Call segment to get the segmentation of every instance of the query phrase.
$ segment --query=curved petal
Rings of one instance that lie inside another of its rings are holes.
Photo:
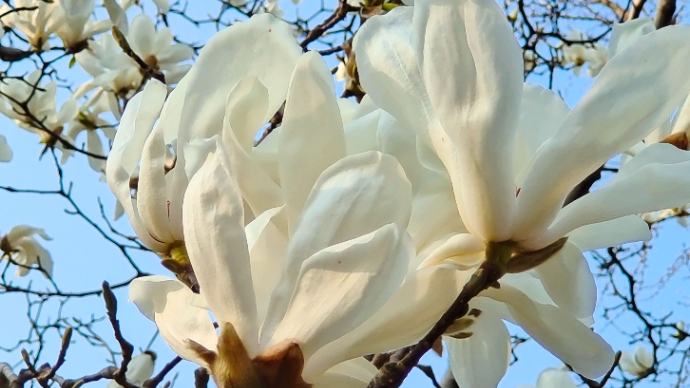
[[[518,178],[517,187],[521,186],[520,178],[521,172],[525,174],[531,160],[536,154],[539,147],[547,140],[552,137],[565,120],[570,110],[563,100],[552,91],[535,84],[525,83],[523,89],[520,116],[518,124],[514,158],[514,172]]]
[[[421,268],[437,265],[448,259],[451,259],[461,264],[465,258],[473,260],[473,264],[479,264],[474,262],[477,255],[483,259],[486,246],[484,240],[476,235],[465,233],[461,233],[452,236],[441,245],[432,251],[419,266]]]
[[[690,47],[686,44],[690,37],[690,26],[673,26],[653,32],[638,39],[634,50],[625,50],[612,58],[602,70],[593,86],[572,111],[558,132],[540,148],[518,196],[518,212],[513,239],[518,240],[532,238],[545,230],[554,219],[571,189],[593,171],[615,155],[627,150],[668,119],[690,90]]]
[[[246,21],[236,23],[216,34],[207,42],[189,73],[179,82],[178,87],[183,92],[171,94],[170,99],[178,99],[183,101],[178,117],[162,117],[162,126],[189,129],[191,134],[203,138],[216,134],[220,131],[226,101],[229,93],[239,80],[248,75],[255,75],[258,79],[269,91],[269,100],[264,123],[279,109],[285,99],[290,75],[298,58],[302,51],[293,36],[288,24],[268,14],[255,15]]]
[[[128,42],[133,51],[141,57],[145,58],[152,54],[153,54],[153,46],[156,33],[154,23],[147,15],[142,13],[134,17],[129,27]]]
[[[594,277],[582,252],[574,244],[567,243],[561,250],[542,264],[535,268],[536,273],[550,297],[557,306],[569,312],[576,318],[581,319],[591,317],[595,311],[597,296],[597,289]]]
[[[383,307],[376,312],[369,320],[341,338],[329,344],[314,355],[305,366],[304,375],[317,375],[336,363],[361,355],[385,352],[413,344],[425,335],[452,303],[471,275],[471,271],[458,271],[453,268],[438,266],[413,272]]]
[[[411,241],[404,230],[395,224],[389,224],[374,232],[327,248],[318,252],[305,261],[302,266],[296,286],[284,316],[273,334],[271,344],[276,344],[287,339],[296,341],[300,346],[307,363],[312,355],[322,347],[346,334],[370,318],[382,305],[386,303],[402,283],[407,271],[408,263],[414,252]],[[269,310],[267,321],[271,321],[270,316],[279,310]]]
[[[416,129],[429,147],[431,143],[426,127],[436,119],[428,97],[414,53],[412,23],[413,11],[412,7],[396,7],[385,15],[372,17],[358,31],[352,44],[357,60],[357,67],[361,84],[368,94],[377,105],[400,121]]]
[[[485,388],[496,388],[506,372],[511,359],[511,345],[509,332],[502,320],[498,317],[486,311],[482,311],[481,315],[475,319],[475,323],[466,330],[472,334],[469,338],[457,339],[450,336],[443,337],[448,351],[450,367],[456,381],[460,387]]]
[[[256,216],[269,209],[283,205],[283,198],[279,187],[271,178],[251,157],[252,148],[257,131],[263,125],[268,103],[268,91],[255,76],[250,75],[240,80],[230,93],[228,97],[223,127],[223,141],[228,149],[232,164],[233,172],[242,195]]]
[[[651,240],[652,236],[649,226],[643,219],[636,215],[630,215],[607,221],[583,226],[574,230],[568,234],[568,241],[576,246],[583,252],[604,248],[618,246],[629,242],[646,241]]]
[[[165,85],[155,80],[147,83],[142,92],[136,95],[130,100],[124,113],[106,164],[106,177],[110,189],[123,207],[137,236],[150,248],[157,251],[165,251],[165,245],[152,238],[143,224],[136,209],[136,202],[131,198],[130,187],[130,179],[138,164],[147,138],[161,111],[167,92]]]
[[[185,244],[203,295],[215,317],[221,323],[228,322],[232,324],[251,358],[258,355],[258,328],[256,302],[244,225],[243,203],[222,146],[218,143],[215,152],[211,153],[204,164],[191,180],[184,199],[183,211]]]
[[[526,243],[534,247],[544,246],[573,230],[582,226],[603,222],[628,215],[648,212],[686,205],[690,200],[690,161],[672,164],[650,163],[640,167],[636,162],[636,169],[632,170],[634,159],[640,157],[645,160],[646,154],[642,153],[627,164],[631,169],[621,173],[597,189],[568,205],[560,212],[557,219],[554,223],[540,239]],[[667,145],[670,153],[678,152],[684,153],[683,157],[690,157],[690,152],[678,150],[672,150],[673,146]]]
[[[547,369],[541,373],[538,379],[536,388],[576,388],[577,386],[567,372],[563,370],[553,369]]]
[[[609,41],[608,53],[609,59],[626,48],[636,43],[637,39],[656,30],[656,28],[652,20],[647,17],[641,17],[636,19],[630,20],[623,23],[614,23]]]
[[[313,382],[313,388],[365,388],[374,377],[378,371],[373,364],[362,357],[358,357],[341,363],[331,368]]]
[[[132,280],[129,290],[129,300],[135,304],[141,313],[151,320],[155,322],[163,338],[173,351],[183,358],[208,368],[207,364],[188,346],[188,340],[192,340],[212,351],[216,351],[217,336],[212,322],[206,310],[194,306],[193,300],[199,297],[183,284],[177,280],[164,276],[148,276]]]
[[[317,52],[313,51],[303,55],[297,62],[290,84],[280,133],[279,156],[279,167],[281,187],[285,202],[289,228],[293,231],[297,220],[316,180],[323,171],[345,155],[345,138],[331,73],[326,63]]]
[[[521,49],[501,8],[492,0],[428,0],[415,3],[414,9],[414,28],[417,45],[415,51],[428,94],[442,127],[432,127],[430,134],[436,151],[450,174],[459,211],[467,228],[487,240],[502,241],[510,238],[515,208],[515,186],[512,166],[515,134],[523,83],[523,61]]]
[[[614,359],[613,349],[601,337],[564,310],[554,306],[541,304],[532,300],[519,290],[503,283],[500,289],[488,289],[481,295],[506,303],[510,313],[516,322],[537,342],[576,371],[586,377],[592,379],[600,377],[610,369]]]

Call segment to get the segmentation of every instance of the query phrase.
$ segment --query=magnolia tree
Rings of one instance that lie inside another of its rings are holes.
[[[434,387],[488,388],[517,385],[505,375],[524,368],[538,388],[686,386],[690,352],[683,320],[689,309],[683,289],[689,258],[683,244],[690,200],[690,30],[673,0],[510,1],[499,5],[493,0],[374,0],[289,4],[273,0],[199,1],[6,0],[0,12],[4,35],[0,41],[0,112],[20,128],[4,125],[0,141],[2,212],[23,214],[21,197],[50,204],[38,223],[9,225],[3,219],[0,340],[0,388],[32,386],[72,388],[91,383],[130,388],[187,385],[227,388]],[[54,172],[36,181],[21,164],[27,161]],[[35,134],[29,146],[12,144],[21,130]],[[97,271],[116,261],[112,274]],[[82,233],[74,229],[74,219],[86,225]],[[424,364],[443,360],[441,370]]]

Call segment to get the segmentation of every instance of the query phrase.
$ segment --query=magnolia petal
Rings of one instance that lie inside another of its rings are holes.
[[[246,21],[236,23],[214,35],[205,45],[191,70],[178,84],[178,89],[183,88],[183,93],[174,93],[169,97],[184,101],[178,118],[172,117],[162,117],[164,126],[184,128],[190,129],[191,134],[204,138],[217,133],[221,128],[226,100],[229,93],[239,80],[248,75],[255,75],[258,79],[269,91],[269,100],[264,123],[279,109],[285,99],[289,78],[295,63],[302,51],[293,36],[288,24],[268,14],[255,15]]]
[[[629,215],[608,221],[583,226],[574,230],[568,234],[568,241],[576,246],[583,252],[604,248],[619,246],[626,243],[651,240],[652,236],[649,226],[643,219],[636,215]]]
[[[283,222],[280,218],[284,218],[284,207],[279,207],[264,212],[246,226],[247,243],[250,254],[252,278],[258,280],[254,282],[254,289],[257,304],[258,322],[262,322],[266,317],[271,294],[279,282],[282,273],[283,259],[288,243],[288,239],[277,226]]]
[[[216,350],[217,336],[213,324],[206,310],[194,306],[192,301],[198,296],[178,280],[163,276],[149,276],[134,279],[130,285],[129,292],[129,300],[135,304],[141,313],[151,320],[156,323],[161,335],[171,349],[181,357],[205,367],[209,367],[188,345],[188,340],[192,340],[212,351]]]
[[[427,145],[432,144],[425,128],[436,119],[427,94],[415,56],[413,45],[412,19],[413,9],[406,7],[396,7],[385,15],[371,17],[358,31],[352,44],[357,60],[357,67],[361,84],[375,103],[398,120],[417,130]]]
[[[11,149],[7,143],[6,139],[4,136],[0,135],[0,162],[8,162],[12,161],[13,153]]]
[[[261,167],[253,161],[250,155],[254,135],[264,122],[263,117],[267,108],[268,100],[268,91],[255,76],[248,76],[241,80],[230,93],[227,103],[223,131],[223,142],[228,149],[232,164],[233,172],[243,197],[256,216],[269,209],[283,205],[282,195],[279,187]]]
[[[406,227],[410,217],[411,199],[410,184],[397,160],[390,156],[373,151],[366,153],[345,157],[324,171],[316,182],[297,226],[291,237],[286,259],[287,273],[294,276],[298,273],[303,261],[315,253],[325,248],[372,232],[387,224],[394,223],[401,227]]]
[[[383,307],[376,312],[368,321],[339,339],[326,346],[314,355],[305,366],[304,375],[317,375],[336,363],[361,355],[372,354],[390,351],[414,344],[425,335],[452,303],[471,275],[471,271],[458,271],[453,268],[437,266],[413,272]]]
[[[216,151],[210,154],[204,164],[191,180],[185,196],[183,213],[185,245],[203,295],[215,317],[219,322],[232,324],[251,358],[258,354],[258,328],[255,296],[244,225],[243,203],[223,149],[218,145]]]
[[[535,84],[525,83],[523,89],[520,116],[518,124],[514,158],[514,172],[518,178],[517,187],[521,186],[519,179],[523,171],[528,167],[531,160],[536,154],[539,147],[555,133],[565,120],[569,112],[569,108],[561,98],[552,91]]]
[[[630,20],[623,23],[614,23],[609,41],[608,53],[609,59],[626,48],[636,43],[637,39],[656,30],[654,23],[649,17],[641,17],[636,19]]]
[[[449,356],[450,367],[456,381],[460,387],[485,388],[496,388],[506,372],[511,359],[511,346],[510,335],[504,323],[500,318],[483,310],[481,314],[476,320],[474,324],[466,330],[472,334],[469,338],[459,339],[448,336],[443,337]]]
[[[538,246],[556,239],[581,226],[598,223],[633,214],[637,214],[686,205],[690,200],[690,175],[686,172],[690,171],[690,160],[682,163],[669,164],[651,163],[632,171],[613,178],[601,187],[566,206],[559,214],[558,218],[541,239],[527,243],[533,246]]]
[[[351,155],[369,151],[377,150],[377,131],[380,119],[385,114],[382,110],[378,109],[350,122],[344,128],[345,134],[346,154]]]
[[[378,371],[373,364],[362,357],[358,357],[341,363],[329,369],[321,376],[316,379],[313,384],[313,388],[365,388],[374,377]]]
[[[169,211],[171,204],[168,198],[168,185],[166,181],[166,169],[167,147],[164,141],[164,134],[161,126],[156,126],[146,141],[141,159],[137,192],[137,203],[140,216],[146,227],[157,240],[171,243],[175,241],[169,226]]]
[[[566,371],[552,368],[546,370],[541,373],[538,379],[536,388],[576,388],[577,386],[573,380]]]
[[[458,263],[462,263],[464,259],[471,259],[470,265],[475,263],[477,254],[482,259],[484,255],[484,251],[486,247],[483,239],[475,235],[466,233],[461,233],[451,237],[429,254],[419,266],[421,268],[437,265],[448,259],[451,259]]]
[[[515,133],[523,82],[523,61],[521,49],[500,7],[492,0],[429,0],[416,3],[414,9],[414,29],[418,44],[415,48],[423,79],[433,106],[442,126],[432,130],[431,137],[438,155],[450,173],[460,213],[466,226],[473,232],[488,240],[501,241],[510,238],[515,207],[515,187],[512,167]]]
[[[567,243],[561,250],[542,264],[535,268],[536,273],[550,297],[557,306],[569,312],[577,319],[592,317],[596,306],[597,289],[594,277],[581,251],[573,244]]]
[[[312,355],[321,348],[346,334],[370,318],[394,293],[402,283],[407,271],[408,263],[414,252],[412,243],[403,228],[395,224],[389,224],[374,232],[327,248],[316,253],[303,263],[295,289],[283,318],[273,335],[271,343],[275,344],[287,339],[294,340],[299,344],[307,363]],[[269,310],[269,316],[273,314],[274,310]]]
[[[128,42],[135,53],[145,58],[153,53],[153,45],[156,32],[153,22],[147,15],[142,13],[134,17],[129,26]]]
[[[634,50],[625,50],[612,57],[600,73],[593,86],[570,113],[563,125],[553,137],[540,148],[518,196],[518,212],[513,240],[524,240],[538,235],[549,226],[562,206],[567,194],[588,175],[615,155],[627,150],[668,119],[690,90],[690,47],[686,44],[690,37],[690,26],[671,26],[638,38]],[[614,94],[624,98],[612,98]]]
[[[292,231],[313,186],[320,174],[333,163],[345,156],[345,141],[342,123],[335,93],[335,88],[329,68],[323,58],[317,52],[313,51],[302,56],[297,62],[291,81],[285,108],[280,136],[279,154],[280,162],[279,167],[281,187],[285,201],[289,227]]]
[[[500,289],[490,289],[485,291],[483,295],[505,303],[515,321],[537,342],[579,373],[588,378],[595,379],[606,373],[613,366],[614,356],[613,349],[597,334],[593,332],[564,309],[560,309],[554,306],[541,304],[532,300],[519,290],[503,283]]]
[[[140,218],[130,194],[130,179],[137,166],[144,147],[145,142],[152,128],[158,117],[164,102],[167,90],[165,85],[155,80],[148,81],[142,92],[136,95],[130,100],[124,113],[106,164],[106,176],[109,187],[123,207],[137,236],[150,248],[157,251],[165,251],[165,245],[151,237]]]

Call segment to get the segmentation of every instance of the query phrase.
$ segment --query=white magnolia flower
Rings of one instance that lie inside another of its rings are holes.
[[[109,30],[111,26],[111,22],[107,19],[98,21],[90,20],[94,10],[95,0],[60,0],[54,2],[60,5],[54,9],[50,17],[55,20],[57,27],[55,33],[63,42],[64,47],[74,52],[79,52],[85,48],[88,40],[95,35]]]
[[[38,50],[47,50],[50,46],[48,42],[50,35],[54,33],[60,26],[58,18],[54,17],[56,9],[59,7],[59,2],[55,1],[50,3],[40,0],[16,0],[13,5],[17,8],[36,8],[35,10],[16,12],[8,12],[12,9],[9,5],[3,4],[0,8],[0,14],[9,13],[1,19],[3,26],[15,29],[25,35],[31,46]]]
[[[1,135],[0,136],[0,162],[2,162],[6,163],[11,161],[12,160],[13,154],[12,150],[9,146],[5,137]]]
[[[564,64],[573,64],[572,70],[576,76],[580,76],[582,68],[588,59],[587,48],[584,43],[563,43],[562,47]],[[583,33],[576,29],[572,29],[565,37],[568,41],[577,42],[587,40]]]
[[[11,119],[20,127],[40,136],[41,142],[65,151],[61,142],[56,142],[54,136],[40,128],[46,128],[58,135],[62,134],[67,124],[76,113],[77,107],[76,101],[72,98],[67,99],[61,106],[59,111],[56,110],[55,98],[57,89],[57,83],[51,81],[43,85],[40,84],[41,70],[35,70],[23,79],[6,78],[0,85],[0,112]],[[28,112],[20,105],[29,99],[27,104]]]
[[[416,130],[420,140],[418,150],[423,165],[447,175],[452,185],[454,201],[468,234],[461,227],[426,259],[437,263],[449,258],[467,268],[481,259],[485,241],[508,245],[521,251],[539,250],[568,235],[570,241],[557,255],[538,268],[539,280],[530,274],[503,278],[501,290],[491,289],[481,295],[509,307],[509,314],[500,317],[519,323],[532,337],[581,374],[593,378],[604,374],[613,362],[613,350],[587,327],[592,321],[583,313],[593,311],[597,288],[588,280],[586,304],[573,300],[572,289],[560,282],[579,285],[575,278],[592,279],[580,251],[651,238],[645,223],[632,214],[687,203],[690,187],[688,153],[660,145],[640,154],[602,187],[562,208],[567,196],[574,186],[607,160],[632,146],[669,116],[690,88],[687,65],[690,48],[682,42],[690,36],[690,27],[661,30],[642,38],[635,50],[625,50],[611,59],[601,72],[593,88],[571,112],[555,94],[545,91],[529,101],[540,102],[542,115],[520,123],[523,92],[523,60],[520,48],[500,8],[491,1],[418,1],[413,8],[398,7],[386,15],[371,18],[358,33],[354,43],[361,83],[372,99],[398,121]],[[562,327],[567,322],[569,338],[548,328]],[[542,302],[538,297],[538,287],[549,290]],[[624,97],[625,103],[609,97],[613,91]],[[506,353],[502,344],[495,345],[497,354]],[[649,92],[659,96],[650,107]],[[653,187],[664,187],[663,192],[649,191]],[[578,309],[572,313],[565,306],[570,304]],[[521,284],[537,281],[537,287]],[[505,343],[506,336],[493,337]]]
[[[515,388],[576,388],[577,386],[570,376],[569,373],[563,370],[554,368],[550,368],[542,372],[539,377],[537,383],[536,387],[526,385],[522,385]]]
[[[144,351],[144,352],[132,358],[127,367],[127,372],[124,374],[128,382],[136,386],[142,386],[145,381],[151,378],[153,374],[156,357],[157,357],[155,353],[151,351]],[[122,388],[119,384],[112,379],[108,385],[108,388]]]
[[[238,146],[243,151],[231,153],[242,172],[238,179],[241,189],[246,180],[268,183],[272,179],[264,174],[254,178],[243,162],[251,150],[256,132],[279,109],[286,97],[288,84],[296,60],[301,54],[301,50],[290,33],[287,24],[267,14],[263,14],[224,30],[208,41],[193,68],[166,100],[166,87],[155,80],[149,81],[142,92],[129,102],[122,118],[106,167],[108,183],[122,205],[137,235],[149,248],[168,256],[172,248],[182,246],[182,199],[190,176],[185,170],[200,162],[196,149],[176,145],[187,144],[192,137],[203,139],[220,134],[223,126],[230,126],[237,131],[250,131],[241,133]],[[254,185],[258,190],[255,201],[247,200],[255,215],[284,203],[275,192],[264,191],[262,186]],[[131,199],[130,182],[134,174],[138,174],[137,199]],[[171,148],[175,158],[174,168],[168,170],[164,167]],[[245,44],[248,38],[255,42],[264,42],[259,46]],[[254,105],[256,93],[263,98],[260,105]],[[228,55],[232,55],[233,61],[227,62]]]
[[[619,364],[622,370],[637,378],[642,378],[647,376],[654,371],[654,354],[641,346],[638,346],[634,353],[626,351],[622,352]]]
[[[181,356],[211,370],[218,386],[231,386],[238,381],[281,380],[293,384],[303,380],[317,387],[340,387],[343,381],[351,381],[355,376],[332,377],[325,382],[322,377],[346,355],[348,359],[371,353],[367,351],[352,356],[352,349],[377,347],[375,343],[352,343],[326,355],[319,353],[326,345],[340,338],[366,321],[393,295],[404,279],[413,248],[404,230],[409,218],[410,207],[409,184],[400,166],[393,157],[374,152],[346,157],[330,166],[319,176],[302,208],[297,223],[287,236],[279,229],[274,220],[289,214],[287,205],[272,209],[260,215],[245,228],[243,201],[233,173],[232,162],[217,137],[216,146],[191,181],[185,195],[183,222],[186,248],[200,285],[201,295],[222,330],[217,334],[206,310],[195,306],[202,304],[193,292],[176,280],[159,276],[137,279],[131,284],[130,297],[144,314],[155,322],[168,345]],[[269,362],[283,365],[281,373],[265,372],[262,366]],[[240,366],[244,373],[232,375],[226,369],[229,362]],[[360,381],[358,386],[364,387],[368,381]]]
[[[608,57],[612,57],[627,47],[633,45],[641,37],[655,31],[656,27],[651,19],[647,17],[642,17],[622,23],[614,23],[609,41],[609,49]]]
[[[87,101],[81,106],[76,114],[71,120],[69,124],[69,128],[64,137],[72,143],[76,145],[76,140],[80,133],[86,132],[86,151],[98,155],[105,155],[105,150],[109,145],[108,143],[104,148],[102,142],[99,132],[105,135],[106,139],[111,142],[114,140],[116,130],[108,121],[98,116],[107,113],[117,112],[119,109],[118,103],[114,95],[102,89],[99,89],[91,95]],[[104,173],[105,169],[105,160],[89,157],[89,165],[95,172]],[[64,163],[74,152],[63,152],[61,163]],[[114,118],[119,119],[119,112]]]
[[[53,269],[53,261],[50,254],[37,240],[34,236],[37,234],[45,240],[52,240],[43,229],[24,225],[20,225],[12,228],[0,241],[0,249],[3,253],[3,258],[10,257],[12,261],[18,265],[15,276],[24,276],[29,273],[30,269],[35,266],[41,269],[46,277],[51,277]]]

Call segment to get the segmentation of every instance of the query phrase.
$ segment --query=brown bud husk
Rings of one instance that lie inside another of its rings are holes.
[[[523,252],[516,254],[508,261],[507,268],[507,273],[518,273],[526,271],[536,267],[545,262],[562,249],[567,241],[567,237],[563,237],[555,242],[541,249],[535,251]]]

